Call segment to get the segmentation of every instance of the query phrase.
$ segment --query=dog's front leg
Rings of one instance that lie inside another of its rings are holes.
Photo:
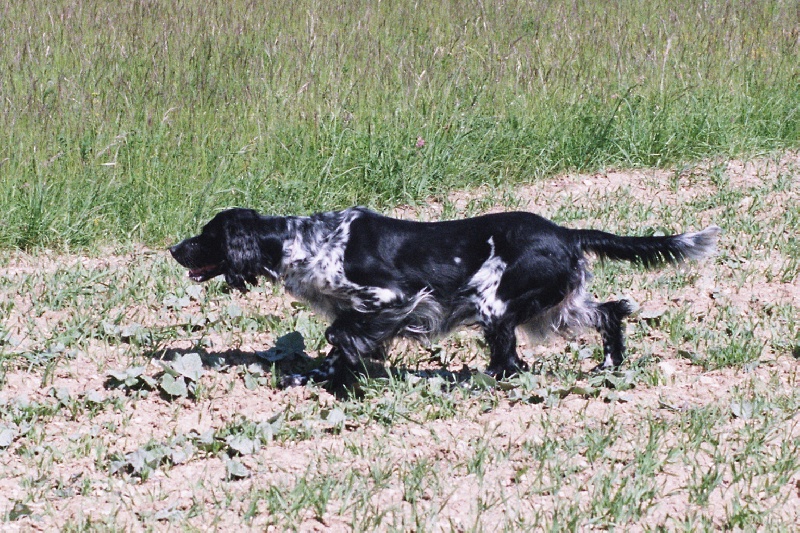
[[[304,374],[292,374],[283,378],[281,383],[283,387],[304,385],[311,381],[317,382],[326,381],[333,384],[340,384],[346,381],[348,372],[357,372],[363,362],[363,358],[382,358],[387,343],[395,334],[399,327],[395,318],[376,313],[370,314],[351,311],[339,314],[324,335],[333,348],[319,367]]]
[[[382,340],[386,333],[375,326],[377,321],[370,321],[368,317],[354,313],[342,313],[326,331],[326,340],[331,344],[332,348],[328,355],[318,367],[304,374],[293,374],[285,376],[280,383],[284,387],[306,385],[309,381],[338,383],[342,381],[346,372],[353,370],[362,362],[362,356],[370,357],[380,353],[383,347]]]

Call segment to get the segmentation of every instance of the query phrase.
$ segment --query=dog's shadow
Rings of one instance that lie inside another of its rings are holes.
[[[326,356],[311,357],[303,351],[276,358],[272,350],[262,351],[245,351],[237,349],[210,351],[200,347],[191,348],[161,348],[143,354],[153,360],[166,361],[175,361],[188,354],[198,354],[206,371],[229,372],[233,369],[244,368],[244,372],[235,370],[243,376],[256,373],[261,377],[272,376],[268,381],[273,388],[280,388],[282,376],[306,373],[320,365]],[[402,381],[409,379],[437,379],[451,388],[470,386],[478,374],[494,383],[493,379],[466,365],[455,371],[444,368],[416,369],[388,364],[383,360],[365,359],[359,367],[342,373],[334,380],[322,383],[327,390],[339,399],[363,398],[364,394],[364,383],[370,380],[381,379],[390,379]],[[601,380],[593,385],[609,389],[617,389],[619,379],[603,378],[607,374],[591,372],[587,374],[580,372],[579,379]],[[537,375],[548,374],[544,364],[532,365],[530,373]]]
[[[188,354],[196,354],[200,357],[205,371],[228,372],[232,369],[244,368],[246,372],[258,371],[264,374],[271,373],[276,376],[272,381],[279,389],[280,377],[287,375],[307,372],[320,365],[325,358],[324,354],[315,358],[304,354],[297,354],[277,360],[271,360],[266,356],[268,352],[233,349],[218,351],[204,349],[200,347],[191,348],[162,348],[142,354],[152,360],[168,362],[175,361]],[[344,373],[340,378],[334,381],[323,383],[326,389],[340,399],[350,399],[363,396],[363,384],[365,380],[380,379],[388,379],[405,380],[411,377],[422,379],[438,378],[454,387],[468,383],[474,375],[474,371],[465,365],[457,371],[451,371],[443,368],[437,369],[413,369],[402,366],[387,365],[382,360],[366,360],[357,368]]]
[[[215,370],[247,366],[256,363],[262,363],[265,370],[269,369],[264,360],[258,356],[259,352],[250,352],[237,349],[232,349],[217,351],[209,350],[199,347],[191,348],[159,348],[142,354],[152,360],[171,362],[176,360],[188,354],[195,354],[199,355],[206,370]]]

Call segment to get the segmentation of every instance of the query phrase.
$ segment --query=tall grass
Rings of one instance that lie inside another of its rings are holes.
[[[99,243],[141,241],[157,245],[196,229],[198,222],[223,206],[244,205],[270,212],[305,212],[359,203],[378,207],[419,201],[457,187],[527,181],[566,169],[586,170],[603,166],[662,166],[712,155],[729,155],[797,146],[800,140],[800,8],[794,1],[674,2],[520,2],[368,2],[204,0],[95,2],[7,0],[0,7],[0,213],[0,247],[83,247]]]

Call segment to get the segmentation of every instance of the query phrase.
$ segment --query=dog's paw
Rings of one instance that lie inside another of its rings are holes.
[[[490,376],[498,380],[511,377],[522,372],[527,372],[531,369],[528,364],[521,360],[515,362],[515,363],[503,366],[496,366],[498,367],[491,366],[486,369],[485,373]]]
[[[592,368],[589,372],[591,374],[600,374],[605,372],[609,372],[617,370],[620,366],[616,366],[612,363],[608,363],[606,360]]]
[[[280,387],[285,389],[286,388],[304,386],[308,383],[309,380],[307,376],[302,374],[290,374],[282,377],[280,383]]]

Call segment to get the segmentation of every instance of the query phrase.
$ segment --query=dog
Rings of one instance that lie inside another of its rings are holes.
[[[602,337],[604,359],[594,370],[616,369],[625,358],[624,320],[634,309],[628,300],[597,302],[586,291],[591,276],[585,254],[590,253],[602,259],[630,261],[649,267],[712,255],[720,228],[714,225],[698,232],[666,236],[619,236],[598,230],[565,228],[530,212],[508,212],[442,222],[417,222],[387,217],[359,206],[348,209],[305,216],[263,216],[253,210],[236,208],[220,212],[196,235],[169,248],[174,260],[189,270],[188,276],[199,283],[221,275],[230,286],[244,292],[262,276],[285,285],[285,290],[331,320],[324,336],[332,348],[319,367],[304,374],[285,375],[282,386],[295,386],[341,379],[343,372],[355,370],[364,358],[381,358],[394,338],[405,337],[427,342],[460,326],[475,325],[481,329],[490,353],[486,374],[502,378],[530,368],[516,353],[518,327],[534,338],[594,327]]]

